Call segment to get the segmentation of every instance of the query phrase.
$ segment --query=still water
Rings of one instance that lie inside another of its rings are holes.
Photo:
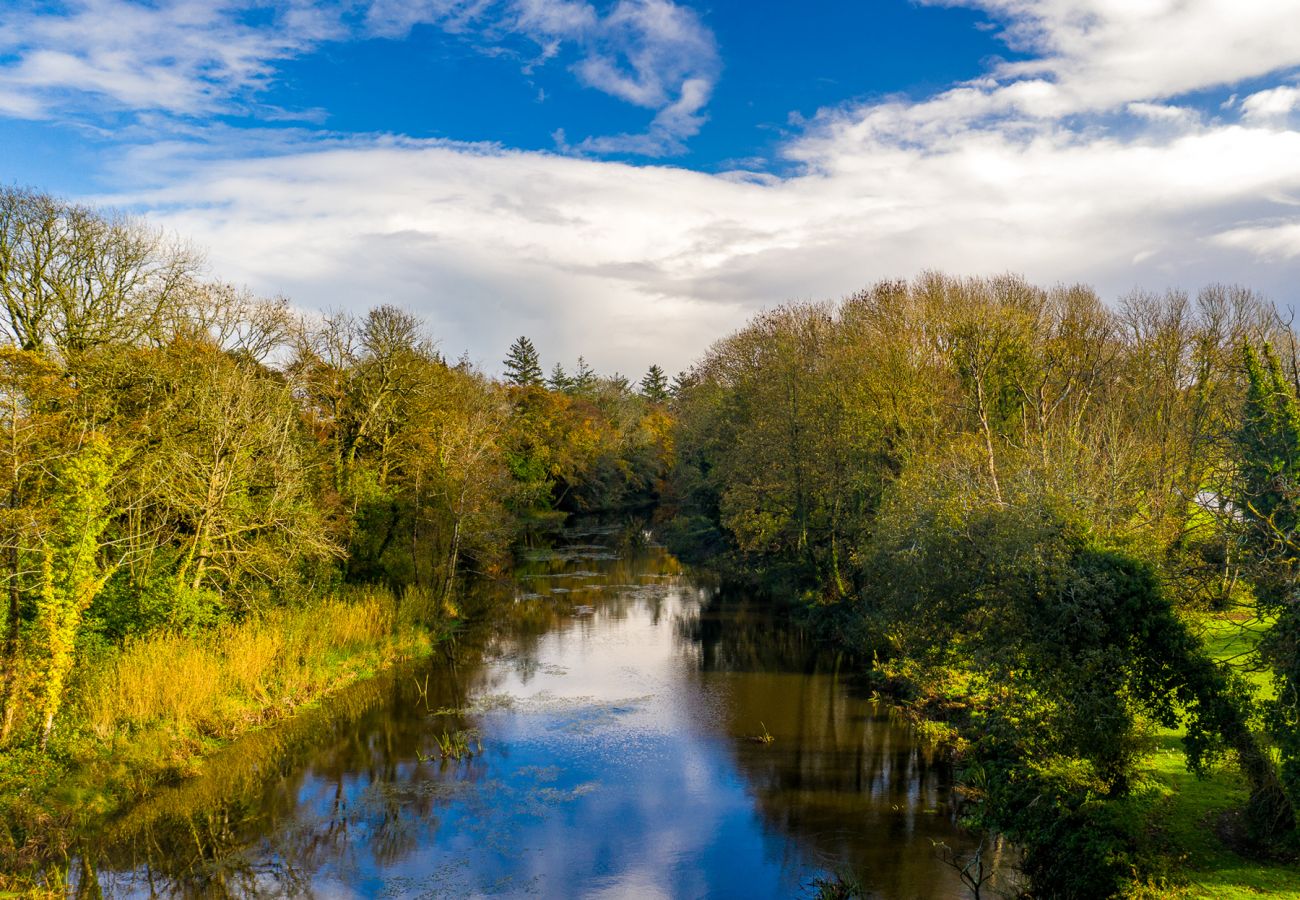
[[[110,896],[309,896],[324,897],[504,896],[658,898],[813,896],[813,879],[851,870],[872,896],[892,898],[968,897],[936,843],[968,851],[973,844],[954,824],[949,771],[828,657],[762,605],[721,595],[705,579],[689,576],[673,558],[631,528],[569,531],[555,548],[530,552],[482,625],[467,631],[439,657],[348,688],[320,708],[239,741],[209,762],[201,775],[149,797],[87,844],[79,881],[82,891]],[[472,756],[443,760],[437,740],[460,733]]]

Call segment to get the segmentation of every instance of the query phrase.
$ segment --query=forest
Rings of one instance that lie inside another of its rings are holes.
[[[957,753],[974,825],[1014,840],[1036,897],[1177,896],[1182,835],[1152,765],[1157,746],[1173,747],[1193,774],[1230,764],[1247,786],[1230,822],[1195,820],[1190,829],[1229,830],[1237,851],[1253,858],[1292,858],[1300,789],[1300,624],[1295,605],[1300,504],[1300,373],[1295,335],[1280,310],[1243,287],[1211,286],[1197,293],[1134,293],[1110,307],[1086,286],[1037,287],[1015,276],[964,279],[929,273],[911,282],[884,282],[837,303],[790,305],[767,312],[713,347],[691,372],[675,404],[678,423],[667,532],[676,549],[799,600],[814,627],[870,660],[881,689]]]
[[[0,653],[0,867],[18,886],[49,883],[82,822],[108,815],[151,786],[185,777],[210,750],[400,660],[428,653],[464,619],[462,584],[508,572],[521,535],[577,512],[642,510],[677,557],[779,600],[821,640],[849,653],[879,692],[955,762],[969,830],[1001,836],[1017,847],[1031,897],[1180,896],[1187,848],[1157,759],[1227,788],[1232,809],[1188,827],[1222,834],[1231,852],[1266,869],[1295,859],[1300,798],[1300,568],[1300,348],[1285,312],[1246,288],[1214,284],[1196,293],[1134,293],[1108,304],[1087,286],[1038,287],[1018,277],[963,278],[934,273],[876,285],[838,302],[788,304],[759,315],[671,382],[657,365],[638,381],[597,374],[584,360],[546,372],[527,336],[509,348],[503,379],[445,357],[415,315],[384,305],[363,314],[306,312],[208,277],[200,253],[141,220],[13,187],[0,191],[0,546],[5,584]]]
[[[152,784],[181,775],[221,740],[275,719],[395,660],[426,652],[459,618],[457,582],[506,569],[517,535],[572,511],[640,506],[653,501],[667,472],[672,440],[664,375],[656,366],[639,385],[595,374],[581,359],[570,377],[557,368],[547,387],[528,338],[515,342],[505,383],[488,378],[464,360],[448,363],[412,314],[381,305],[364,314],[299,315],[281,298],[263,298],[203,276],[202,258],[189,247],[136,219],[71,204],[32,190],[0,189],[0,470],[0,541],[4,586],[0,669],[0,872],[36,871],[61,859],[78,822],[107,814]]]

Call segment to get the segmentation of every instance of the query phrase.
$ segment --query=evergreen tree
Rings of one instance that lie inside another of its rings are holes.
[[[557,391],[567,391],[571,385],[571,380],[560,363],[556,363],[547,382],[547,386],[552,390]]]
[[[578,359],[574,374],[570,380],[570,392],[580,394],[589,393],[595,389],[598,379],[596,372],[586,362],[581,355]]]
[[[539,355],[533,343],[525,336],[521,336],[511,346],[508,356],[504,361],[506,380],[511,384],[519,386],[539,385],[543,383],[543,372],[540,364]]]
[[[656,364],[652,364],[640,384],[642,394],[651,401],[659,403],[665,402],[669,397],[667,377],[661,367]]]
[[[691,375],[685,371],[679,371],[674,378],[669,390],[669,395],[674,398],[680,397],[684,390],[690,386],[693,380]]]

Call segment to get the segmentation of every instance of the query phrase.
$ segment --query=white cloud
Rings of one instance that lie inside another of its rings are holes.
[[[1242,101],[1243,118],[1254,121],[1269,121],[1287,117],[1300,106],[1300,87],[1281,86],[1251,94]]]
[[[1199,119],[1199,114],[1194,110],[1184,107],[1166,104],[1134,101],[1127,104],[1126,109],[1131,114],[1152,122],[1185,125],[1190,124]]]
[[[582,84],[656,113],[645,135],[593,139],[584,148],[596,152],[644,152],[657,155],[684,150],[682,141],[696,134],[720,67],[713,35],[692,10],[668,0],[620,0],[602,11],[586,0],[376,0],[356,4],[341,0],[161,0],[157,4],[130,0],[73,0],[56,10],[31,2],[0,13],[0,114],[36,119],[71,109],[92,117],[105,111],[158,112],[187,117],[253,111],[268,119],[285,118],[286,111],[255,107],[257,96],[275,80],[278,62],[313,51],[325,42],[366,37],[403,39],[419,24],[462,34],[485,51],[498,52],[504,40],[521,37],[536,44],[541,55],[524,66],[529,71],[570,47],[578,58],[571,68]],[[314,109],[298,117],[308,121],[316,116]]]
[[[542,55],[527,66],[529,70],[556,57],[566,46],[574,49],[578,57],[572,68],[580,83],[626,102],[657,111],[645,134],[589,137],[574,148],[591,153],[634,153],[657,156],[683,152],[685,139],[695,135],[704,122],[704,112],[721,68],[714,36],[693,10],[669,0],[618,0],[603,12],[587,0],[430,0],[415,4],[386,0],[375,0],[366,20],[374,33],[398,38],[420,23],[461,31],[478,28],[481,41],[491,44],[506,34],[521,35],[536,43]]]
[[[986,10],[1006,23],[1004,35],[1012,48],[1032,54],[1028,61],[1003,63],[993,71],[1000,80],[1040,79],[1051,83],[1062,109],[1076,111],[1114,107],[1130,100],[1154,100],[1176,96],[1202,88],[1228,85],[1300,65],[1300,16],[1292,0],[937,0]]]
[[[0,21],[0,58],[11,57],[0,65],[0,93],[23,98],[23,104],[8,107],[10,114],[38,117],[69,106],[84,110],[103,107],[130,110],[159,110],[186,115],[203,115],[229,109],[232,102],[264,87],[274,75],[274,64],[341,33],[337,12],[328,5],[296,0],[266,8],[270,21],[255,27],[240,20],[251,4],[202,0],[165,0],[153,6],[127,0],[72,0],[54,14],[46,6],[11,5]]]
[[[640,371],[652,361],[677,369],[758,309],[789,299],[839,297],[877,278],[909,276],[931,266],[964,273],[1022,272],[1041,282],[1087,280],[1112,298],[1132,288],[1241,280],[1287,301],[1294,289],[1288,270],[1260,264],[1261,236],[1224,238],[1225,223],[1246,228],[1295,211],[1280,199],[1300,193],[1300,133],[1229,125],[1193,130],[1162,142],[1060,133],[1031,138],[974,130],[924,148],[877,145],[854,160],[816,166],[803,175],[761,182],[664,167],[636,166],[487,147],[395,140],[353,141],[324,150],[296,147],[272,157],[181,164],[164,188],[109,198],[156,210],[154,218],[210,247],[214,271],[267,292],[285,292],[307,307],[360,307],[392,301],[422,313],[452,356],[466,349],[493,369],[512,338],[528,332],[549,358],[571,362],[580,352],[605,369]],[[165,171],[156,155],[141,166]],[[1273,237],[1276,258],[1284,237]]]
[[[1227,230],[1214,237],[1215,242],[1223,246],[1250,250],[1260,261],[1290,260],[1300,256],[1300,222],[1292,221],[1280,224],[1240,227]]]

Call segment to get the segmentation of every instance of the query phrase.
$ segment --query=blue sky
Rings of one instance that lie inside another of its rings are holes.
[[[388,301],[418,310],[451,356],[463,350],[492,370],[512,336],[529,332],[551,362],[583,354],[606,370],[638,371],[653,360],[677,369],[757,310],[789,299],[837,298],[880,277],[909,277],[928,267],[972,274],[1012,270],[1044,282],[1086,280],[1112,300],[1130,291],[1239,280],[1291,304],[1300,256],[1300,0],[1010,0],[694,3],[687,0],[151,0],[10,1],[0,6],[0,178],[138,212],[208,249],[211,275],[287,296],[304,309],[357,308]]]

